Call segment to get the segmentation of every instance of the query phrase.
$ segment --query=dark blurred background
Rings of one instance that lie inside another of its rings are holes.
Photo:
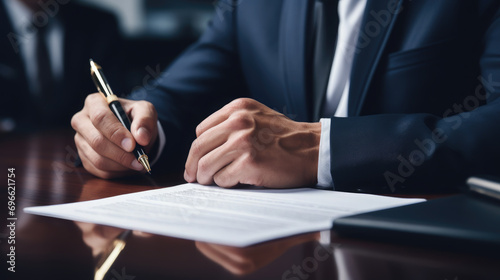
[[[144,77],[163,69],[187,47],[201,35],[211,18],[215,8],[216,0],[77,0],[81,3],[110,12],[116,16],[124,41],[124,52],[128,60],[128,77],[124,80],[127,84],[126,88],[131,89],[142,85]]]
[[[74,0],[68,1],[46,0],[0,0],[0,99],[0,133],[16,131],[29,132],[60,127],[69,128],[71,117],[82,108],[87,95],[96,91],[89,74],[89,59],[91,58],[101,65],[115,93],[120,96],[126,96],[135,89],[150,86],[152,81],[185,49],[199,37],[207,26],[216,8],[217,0]]]

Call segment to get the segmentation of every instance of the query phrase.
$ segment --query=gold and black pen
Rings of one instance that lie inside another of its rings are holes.
[[[129,119],[123,108],[120,103],[117,96],[113,92],[110,87],[104,75],[100,66],[91,59],[90,58],[91,76],[98,90],[103,96],[106,100],[110,109],[122,124],[130,131],[131,129],[131,124]],[[151,175],[151,169],[148,158],[143,149],[143,147],[136,143],[133,153],[139,162],[145,169]]]
[[[95,269],[94,280],[103,280],[107,273],[118,257],[123,249],[125,248],[127,238],[131,235],[132,231],[131,230],[127,230],[119,234],[111,244],[109,248],[103,252],[98,261]]]

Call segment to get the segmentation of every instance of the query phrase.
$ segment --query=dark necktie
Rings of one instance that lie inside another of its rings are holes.
[[[312,79],[313,101],[313,120],[316,121],[319,119],[321,112],[322,104],[325,97],[330,71],[332,66],[337,36],[337,32],[339,21],[337,9],[338,3],[339,0],[316,0],[314,12],[314,22],[313,26],[314,38]]]

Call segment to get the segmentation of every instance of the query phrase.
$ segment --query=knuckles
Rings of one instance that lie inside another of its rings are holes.
[[[201,124],[197,125],[197,126],[195,130],[196,136],[198,137],[203,133],[201,132],[205,131],[205,126]]]
[[[98,110],[90,115],[89,117],[92,123],[96,126],[96,124],[102,123],[104,121],[108,114],[107,114],[108,112],[104,110]]]
[[[100,170],[105,170],[107,166],[106,161],[102,156],[96,156],[92,159],[91,160],[92,162],[95,167]]]
[[[104,129],[103,131],[112,142],[119,144],[122,139],[124,138],[127,133],[126,130],[120,122],[107,110],[99,110],[93,113],[89,117],[92,123],[96,128],[100,129]],[[105,140],[97,136],[94,137],[98,137],[96,140],[100,140],[104,141]],[[94,142],[96,145],[101,143]],[[106,118],[113,118],[109,120]]]
[[[241,177],[238,170],[247,170],[252,173],[260,169],[259,162],[268,157],[265,153],[263,145],[259,145],[259,137],[272,140],[272,134],[269,129],[263,132],[258,128],[262,125],[262,113],[266,113],[265,108],[258,102],[254,100],[246,98],[241,98],[233,101],[226,106],[223,113],[227,116],[223,124],[219,128],[224,130],[226,139],[224,145],[227,145],[227,150],[237,152],[238,159],[233,161],[221,172],[221,170],[212,170],[211,161],[203,156],[205,152],[203,146],[206,139],[199,136],[209,128],[203,122],[196,127],[196,134],[198,138],[192,142],[190,150],[190,157],[199,158],[197,163],[186,164],[186,171],[201,184],[210,184],[214,182],[221,187],[227,188],[232,187],[239,182],[252,184],[262,186],[264,182],[264,178],[253,178],[251,182],[247,182],[247,179]],[[242,272],[246,269],[242,268]]]
[[[80,121],[82,112],[78,112],[71,118],[71,123],[70,121],[72,128],[76,131],[78,131],[78,125]]]
[[[239,133],[233,137],[228,141],[231,148],[231,150],[238,150],[243,152],[247,152],[252,150],[254,147],[253,143],[254,143],[252,135],[250,132],[245,131],[240,133]]]
[[[151,102],[142,100],[143,101],[138,101],[138,105],[139,104],[144,107],[156,117],[157,117],[157,112],[155,107]]]
[[[252,99],[248,98],[239,98],[234,100],[230,103],[230,107],[237,110],[246,109],[251,109],[255,107],[255,106],[258,102]]]
[[[90,139],[88,144],[96,151],[102,151],[105,145],[105,137],[101,134],[95,133]]]
[[[132,106],[136,108],[141,108],[141,112],[143,110],[148,113],[144,116],[140,116],[141,118],[148,119],[152,119],[156,120],[158,117],[158,115],[155,107],[151,102],[143,100],[135,101],[130,100],[126,100],[126,102],[132,102],[133,104]]]
[[[228,188],[232,187],[229,183],[228,178],[232,175],[228,174],[227,175],[227,170],[225,174],[222,174],[218,173],[214,175],[214,183],[218,186],[224,188]]]
[[[255,126],[255,121],[249,113],[250,112],[244,111],[239,111],[232,114],[231,115],[228,120],[228,124],[230,129],[233,130],[241,130],[251,128]]]
[[[111,141],[116,140],[120,140],[126,131],[119,122],[108,123],[106,118],[112,116],[99,93],[94,93],[87,96],[85,100],[83,109],[75,114],[71,120],[71,126],[76,132],[74,138],[75,144],[85,169],[96,176],[105,179],[109,179],[117,177],[112,172],[106,171],[110,168],[108,159],[99,154],[107,148],[109,140],[102,133],[95,133],[90,136],[89,131],[79,131],[81,122],[90,120],[96,127],[105,125],[108,128],[105,130],[111,133],[109,138]],[[116,156],[114,160],[127,167],[133,159],[132,155],[124,152]],[[138,105],[143,106],[156,117],[157,113],[154,107],[150,102],[140,101]],[[97,153],[93,155],[82,153],[87,145]],[[83,138],[80,133],[86,133],[86,138]]]
[[[243,168],[246,170],[254,170],[258,168],[258,159],[256,155],[253,151],[246,151],[242,156],[243,158],[241,164],[242,164],[241,168]]]
[[[87,108],[96,104],[97,102],[102,101],[102,96],[101,98],[100,93],[95,93],[88,95],[85,100],[84,104],[85,108]]]
[[[206,174],[208,173],[210,168],[208,162],[205,158],[201,158],[198,162],[198,164],[197,168],[198,174]],[[198,175],[197,177],[199,177]]]
[[[120,143],[121,140],[125,137],[126,131],[122,124],[117,122],[110,125],[109,132],[110,130],[111,134],[109,134],[109,139],[114,143]]]
[[[195,155],[197,155],[201,154],[202,150],[202,147],[199,139],[195,139],[192,143],[190,149],[191,153]]]
[[[252,115],[252,112],[264,105],[252,99],[248,98],[240,98],[234,100],[228,104],[222,109],[219,111],[222,111],[224,115],[227,115],[227,122],[229,122],[229,127],[234,130],[237,130],[249,128],[255,125],[255,120]],[[205,125],[205,122],[201,122],[195,129],[196,135],[198,137],[203,133],[210,128]]]
[[[124,166],[129,166],[130,164],[133,160],[130,156],[130,153],[128,153],[122,152],[117,158],[119,163],[123,165]]]

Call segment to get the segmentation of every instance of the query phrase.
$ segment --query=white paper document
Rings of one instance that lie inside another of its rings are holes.
[[[308,188],[280,190],[258,189],[225,189],[213,186],[203,186],[196,184],[185,184],[177,186],[134,193],[96,200],[57,205],[24,208],[24,211],[28,213],[111,226],[163,235],[240,247],[246,246],[278,238],[304,233],[330,229],[334,219],[343,216],[409,204],[424,201],[423,199],[405,199],[363,194],[358,194],[312,189]]]

